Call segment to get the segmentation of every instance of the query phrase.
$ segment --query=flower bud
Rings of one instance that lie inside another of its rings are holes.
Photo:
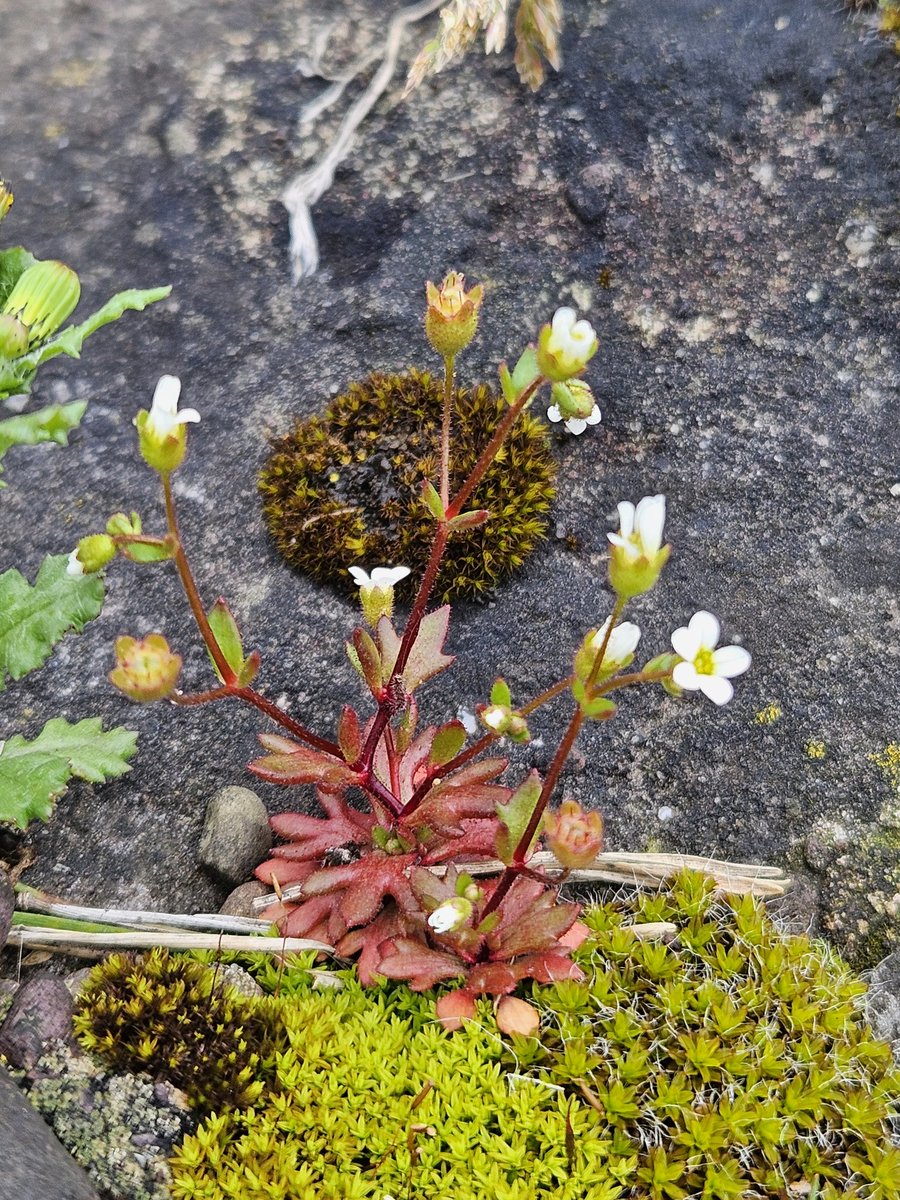
[[[571,379],[565,382],[552,384],[551,395],[558,412],[560,420],[567,420],[573,418],[584,420],[591,415],[595,406],[594,396],[589,385],[584,381],[577,379]]]
[[[600,629],[589,631],[575,657],[574,670],[577,679],[585,682],[593,675],[594,682],[602,682],[631,664],[641,635],[639,627],[631,622],[621,622],[615,626],[607,642],[602,663],[594,673],[595,660],[603,646],[609,621],[608,619]]]
[[[665,496],[643,497],[637,506],[629,502],[619,502],[620,533],[607,535],[611,547],[610,552],[609,577],[611,585],[622,600],[627,600],[648,591],[655,585],[671,551],[671,546],[661,544],[665,519]]]
[[[9,189],[9,185],[0,179],[0,221],[2,221],[7,214],[13,202],[13,194]]]
[[[464,896],[457,896],[440,904],[428,917],[428,925],[438,934],[445,934],[455,931],[468,922],[473,912],[473,903]]]
[[[130,516],[123,512],[117,512],[110,517],[107,523],[106,532],[112,537],[138,535],[142,532],[142,522],[138,512],[132,512]]]
[[[603,824],[601,815],[596,812],[586,813],[575,800],[564,800],[557,811],[546,812],[544,819],[544,830],[548,847],[562,866],[567,869],[584,868],[591,864],[602,850],[603,842]]]
[[[8,359],[15,359],[26,353],[28,346],[28,329],[15,317],[8,314],[0,314],[0,357]]]
[[[83,569],[82,573],[92,574],[98,572],[116,556],[116,547],[111,537],[106,534],[96,534],[87,536],[79,541],[74,555]]]
[[[47,260],[34,263],[19,276],[3,307],[4,314],[15,317],[26,327],[29,348],[42,343],[59,328],[75,308],[80,298],[80,284],[76,273],[60,261]]]
[[[132,700],[143,702],[150,702],[165,698],[175,690],[182,665],[182,658],[171,651],[165,638],[160,634],[154,633],[141,640],[126,636],[118,638],[115,644],[116,666],[109,676],[110,682]]]
[[[564,307],[557,310],[550,324],[543,327],[539,334],[537,352],[538,365],[543,376],[552,382],[564,382],[581,373],[598,348],[598,341],[589,321],[577,319],[577,315],[573,309]]]
[[[438,289],[430,280],[426,285],[427,306],[425,320],[426,335],[433,349],[445,359],[452,358],[469,345],[476,333],[478,320],[478,311],[483,299],[483,287],[479,284],[466,293],[464,276],[457,272],[449,272]]]
[[[180,465],[186,452],[187,438],[186,424],[200,421],[200,415],[195,409],[185,409],[179,412],[177,408],[181,387],[178,377],[163,375],[156,386],[150,411],[141,410],[134,421],[138,431],[141,454],[149,466],[163,474],[168,474]]]

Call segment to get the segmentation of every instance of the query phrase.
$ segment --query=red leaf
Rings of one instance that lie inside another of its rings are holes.
[[[496,821],[492,819],[473,819],[460,822],[461,835],[456,837],[446,834],[446,840],[428,850],[421,860],[424,865],[435,865],[452,859],[464,867],[466,860],[474,860],[494,857],[493,849],[496,826]]]
[[[333,941],[328,934],[328,919],[331,908],[329,898],[317,897],[302,902],[291,909],[281,926],[281,934],[286,937],[316,937],[328,942]]]
[[[362,985],[367,987],[375,984],[381,958],[380,948],[388,939],[407,935],[409,922],[392,901],[388,901],[383,911],[367,926],[349,931],[335,946],[339,956],[349,958],[359,954],[356,966],[357,975]]]
[[[359,755],[361,747],[360,725],[358,715],[350,705],[345,705],[338,723],[337,735],[342,754],[347,763],[353,763]]]
[[[443,645],[447,635],[450,616],[450,606],[446,605],[426,615],[422,620],[402,675],[406,691],[413,692],[424,682],[446,669],[455,661],[454,657],[443,654]],[[390,621],[384,617],[379,622],[377,632],[384,679],[392,675],[399,651],[401,641]]]
[[[289,840],[289,845],[277,847],[273,852],[276,857],[294,860],[317,859],[330,850],[347,845],[369,845],[376,818],[370,813],[363,813],[349,805],[341,793],[321,788],[317,792],[317,798],[328,816],[324,819],[297,813],[280,814],[271,818],[270,824],[276,834]]]
[[[466,990],[474,994],[482,994],[501,995],[511,993],[515,988],[519,978],[509,964],[501,962],[483,964],[475,968],[469,973],[466,984]]]
[[[534,1036],[540,1027],[540,1014],[534,1006],[523,1000],[507,995],[497,1004],[496,1017],[498,1028],[507,1035]]]
[[[288,861],[282,858],[272,858],[258,866],[255,871],[255,875],[261,882],[271,885],[275,883],[283,887],[305,880],[314,868],[314,861]]]
[[[441,980],[455,978],[463,973],[464,967],[456,957],[429,949],[413,937],[398,937],[389,940],[383,944],[382,955],[378,968],[379,973],[390,978],[407,980],[412,991],[425,991]]]
[[[516,960],[514,966],[518,979],[532,979],[540,983],[549,984],[563,980],[581,981],[585,978],[584,973],[578,966],[563,955],[550,952],[544,952]]]
[[[310,875],[304,885],[304,894],[312,896],[338,891],[342,893],[338,908],[347,928],[366,924],[372,920],[379,911],[386,896],[391,896],[402,910],[414,911],[418,908],[406,874],[414,859],[412,855],[391,856],[376,850],[369,853],[354,863],[317,870]]]
[[[270,782],[281,784],[319,783],[332,785],[353,783],[356,778],[344,762],[302,745],[280,735],[260,734],[259,739],[262,745],[272,753],[249,763],[249,769],[262,778]]]

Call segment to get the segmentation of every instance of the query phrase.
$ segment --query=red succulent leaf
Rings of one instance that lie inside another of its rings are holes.
[[[445,605],[423,617],[414,643],[402,675],[404,685],[408,692],[414,692],[421,684],[449,667],[456,659],[443,653],[443,645],[446,639],[450,617],[450,605]],[[393,672],[400,646],[400,639],[387,617],[382,617],[378,624],[377,635],[384,679],[388,679]]]
[[[280,931],[284,937],[314,937],[334,944],[335,939],[329,931],[329,924],[333,902],[330,897],[315,897],[287,907],[289,911],[280,924]]]
[[[281,735],[271,734],[259,734],[259,741],[271,753],[250,763],[248,768],[262,778],[270,782],[286,785],[309,783],[319,783],[332,785],[353,783],[356,777],[344,762],[303,745]]]
[[[432,987],[441,980],[456,978],[464,973],[465,967],[455,956],[430,949],[417,939],[410,937],[398,937],[386,940],[381,946],[381,958],[378,968],[379,973],[393,979],[407,980],[412,991],[423,991]]]
[[[507,909],[507,900],[501,906],[501,920],[498,926],[486,936],[492,957],[507,959],[542,951],[563,952],[559,939],[575,922],[580,912],[579,905],[559,902],[553,892],[544,891],[526,907],[516,904],[514,913]],[[515,885],[508,895],[508,901],[516,889]],[[524,881],[540,888],[536,881]]]
[[[347,845],[367,845],[371,843],[371,832],[376,822],[373,814],[361,812],[347,802],[342,791],[320,788],[317,792],[317,799],[327,815],[326,819],[295,813],[282,814],[272,817],[270,823],[276,834],[289,840],[290,844],[276,848],[273,852],[276,857],[291,859],[318,859],[328,851]]]

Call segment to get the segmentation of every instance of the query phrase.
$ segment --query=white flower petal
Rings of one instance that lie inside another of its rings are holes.
[[[718,675],[700,675],[699,680],[700,690],[717,705],[723,705],[729,702],[733,696],[733,688],[729,680]]]
[[[704,610],[702,610],[694,614],[689,623],[688,629],[698,640],[700,647],[711,650],[715,648],[720,636],[720,624],[714,615]]]
[[[372,586],[372,582],[368,573],[362,567],[354,566],[348,569],[355,584],[360,587]]]
[[[163,375],[157,382],[151,406],[152,410],[170,415],[175,415],[181,390],[181,383],[179,378],[171,375]]]
[[[586,423],[589,425],[595,425],[601,421],[601,412],[597,404],[595,404],[590,415],[586,419]]]
[[[562,415],[558,406],[556,405],[551,405],[547,411],[547,418],[552,422],[556,423],[562,421]]]
[[[82,576],[85,574],[83,565],[77,556],[77,547],[69,554],[67,562],[66,574],[73,577]]]
[[[640,541],[646,554],[650,556],[655,555],[659,550],[662,544],[662,538],[665,519],[665,495],[657,495],[650,497],[644,497],[638,504],[635,515],[635,523]]]
[[[201,421],[201,414],[195,409],[189,408],[180,411],[175,415],[175,424],[193,423]]]
[[[679,687],[685,690],[696,690],[701,687],[701,678],[712,678],[699,676],[692,662],[679,662],[674,668],[672,675],[673,682]]]
[[[587,427],[587,422],[579,418],[569,418],[565,424],[565,428],[574,435],[580,435]]]
[[[675,651],[680,657],[688,662],[692,663],[700,648],[700,640],[689,627],[681,627],[672,632],[671,643]]]
[[[748,670],[751,664],[751,656],[744,648],[736,645],[730,645],[713,651],[713,659],[716,675],[726,678],[732,678],[738,676]]]
[[[629,542],[619,534],[615,533],[607,533],[607,537],[610,543],[624,549],[629,548]]]
[[[630,537],[634,530],[635,507],[633,503],[626,501],[618,503],[617,508],[619,516],[621,536],[626,539]]]
[[[371,582],[372,586],[380,588],[390,588],[410,574],[410,568],[402,566],[392,567],[375,567],[371,573]]]
[[[567,338],[575,325],[577,317],[575,310],[570,307],[562,307],[557,310],[552,319],[551,324],[552,333],[558,337]]]

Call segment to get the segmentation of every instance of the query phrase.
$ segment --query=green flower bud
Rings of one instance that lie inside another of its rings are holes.
[[[162,635],[154,633],[141,640],[126,636],[118,638],[115,644],[116,666],[109,676],[110,682],[132,700],[140,702],[149,702],[167,698],[176,688],[182,665],[182,657],[170,651],[166,640]]]
[[[28,331],[24,324],[15,317],[8,314],[0,314],[0,357],[8,359],[15,359],[26,353],[28,346]]]
[[[5,314],[18,318],[28,331],[28,343],[30,347],[40,344],[56,332],[77,306],[80,296],[80,283],[76,273],[60,261],[47,260],[35,263],[20,275],[8,297],[3,309]]]
[[[464,276],[457,272],[449,272],[439,288],[430,281],[426,284],[427,306],[425,320],[426,335],[433,349],[444,358],[452,358],[468,346],[477,332],[478,312],[483,299],[483,287],[479,284],[466,293]]]
[[[101,570],[105,566],[116,556],[116,546],[111,537],[106,534],[94,534],[81,539],[78,543],[76,551],[76,556],[83,569],[84,573],[91,574]]]
[[[553,384],[551,391],[552,398],[558,411],[560,420],[577,419],[584,420],[592,415],[595,405],[594,396],[588,384],[578,379],[571,379],[565,382]]]

